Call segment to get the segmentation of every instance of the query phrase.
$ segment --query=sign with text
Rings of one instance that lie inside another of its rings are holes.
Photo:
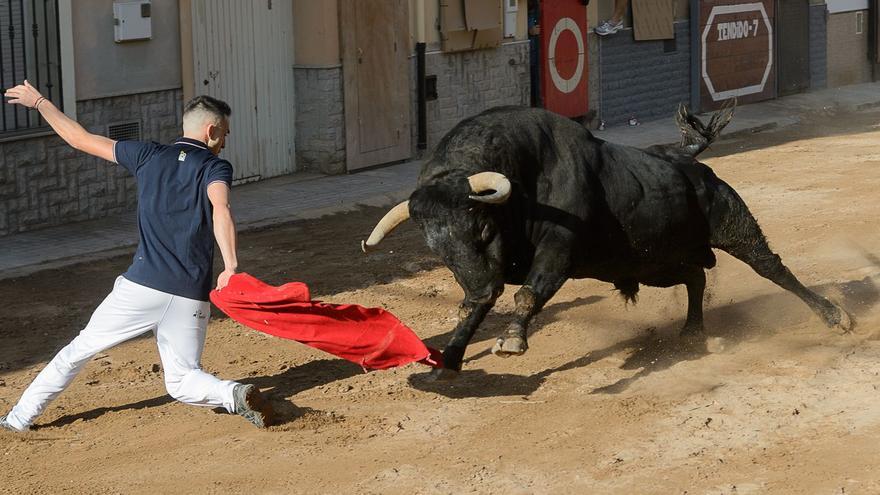
[[[726,100],[735,97],[742,103],[771,99],[776,96],[775,37],[775,0],[744,1],[728,0],[701,0],[700,5],[700,31],[701,66],[700,70],[701,110],[717,109]]]

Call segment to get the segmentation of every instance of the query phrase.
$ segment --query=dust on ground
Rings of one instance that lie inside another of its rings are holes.
[[[153,338],[138,339],[98,355],[28,434],[0,434],[0,493],[457,493],[822,494],[880,493],[880,391],[879,293],[880,247],[880,113],[875,112],[810,115],[802,124],[772,132],[737,136],[718,143],[702,158],[744,197],[777,252],[802,282],[842,303],[857,319],[856,333],[844,336],[826,329],[804,304],[722,252],[709,277],[706,308],[707,345],[683,346],[675,336],[685,317],[686,290],[643,288],[638,305],[627,307],[606,283],[570,280],[534,322],[527,355],[501,360],[488,351],[513,309],[511,286],[473,339],[461,378],[448,384],[425,380],[426,367],[418,365],[372,373],[299,344],[256,333],[215,313],[202,364],[211,373],[256,384],[270,394],[284,421],[266,432],[257,430],[236,416],[174,403],[166,394]],[[433,345],[442,348],[454,323],[461,291],[410,224],[399,229],[373,255],[362,255],[358,246],[385,210],[366,209],[241,235],[242,269],[272,283],[307,281],[316,299],[388,308]],[[76,334],[130,260],[125,257],[0,282],[0,300],[6,301],[0,323],[0,411],[7,410],[50,357]]]

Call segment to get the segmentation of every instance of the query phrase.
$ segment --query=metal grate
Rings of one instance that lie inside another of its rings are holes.
[[[0,89],[11,88],[26,79],[58,107],[63,109],[63,97],[62,93],[58,4],[58,0],[0,0]],[[18,105],[3,105],[0,111],[0,134],[10,134],[37,129],[44,129],[47,125],[38,114]]]
[[[118,141],[123,140],[141,140],[141,125],[139,121],[117,123],[108,125],[107,130],[107,136],[111,139]]]

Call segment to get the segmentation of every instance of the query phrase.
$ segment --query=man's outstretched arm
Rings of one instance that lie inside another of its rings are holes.
[[[228,284],[230,276],[236,273],[238,263],[237,258],[237,243],[236,230],[229,203],[229,187],[226,183],[218,181],[210,184],[208,188],[208,196],[213,208],[213,225],[215,238],[220,249],[225,269],[218,276],[216,289],[221,290]]]
[[[4,96],[9,99],[9,103],[37,109],[41,115],[57,134],[73,148],[114,163],[114,149],[115,141],[106,137],[90,133],[78,123],[61,112],[52,102],[45,98],[32,86],[25,80],[23,84],[7,90]]]

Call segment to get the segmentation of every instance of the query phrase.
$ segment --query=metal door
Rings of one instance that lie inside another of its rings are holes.
[[[778,95],[782,96],[802,92],[809,88],[810,78],[809,55],[809,3],[802,0],[778,0],[777,26],[778,60],[779,67],[778,78]]]
[[[341,0],[339,5],[341,19],[346,127],[346,150],[348,171],[409,158],[411,154],[411,116],[410,85],[411,71],[409,61],[410,50],[408,0]]]
[[[221,155],[232,163],[237,181],[250,181],[289,173],[295,170],[294,153],[293,15],[292,2],[264,0],[192,0],[192,8],[195,94],[205,94],[222,99],[232,106],[231,132]]]
[[[541,48],[541,89],[544,107],[565,116],[574,117],[585,115],[588,110],[588,97],[587,24],[586,8],[582,0],[557,0],[540,2]]]

